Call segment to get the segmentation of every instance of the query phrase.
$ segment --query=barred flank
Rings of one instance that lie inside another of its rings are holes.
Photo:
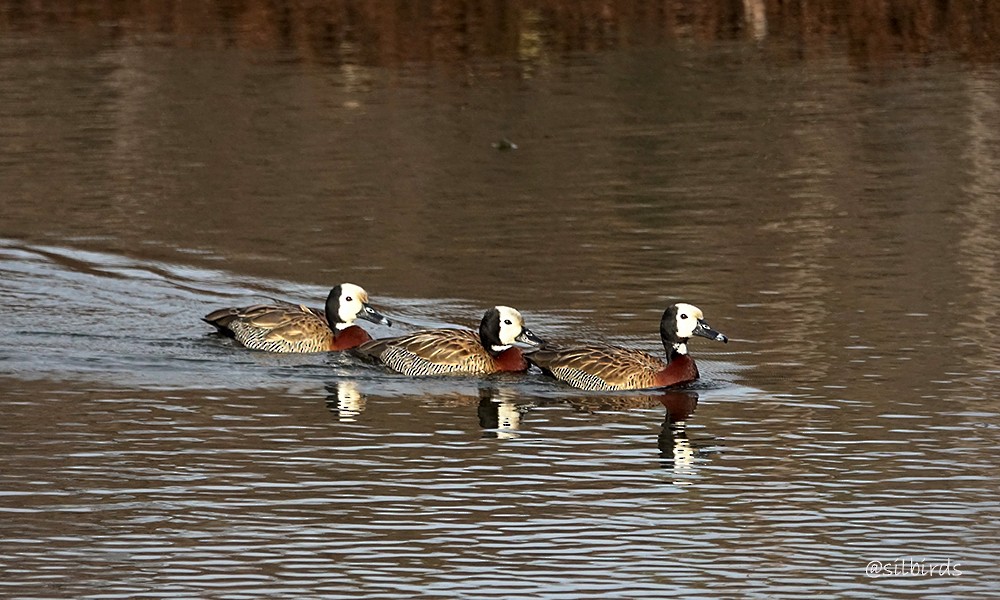
[[[428,361],[400,347],[389,346],[379,355],[385,365],[401,373],[412,376],[457,374],[471,372],[467,365],[459,364],[441,364]]]
[[[567,367],[557,367],[550,370],[555,377],[564,381],[577,388],[589,391],[609,391],[625,389],[625,386],[610,384],[596,375],[580,370]]]
[[[250,349],[261,350],[271,352],[319,352],[325,350],[320,339],[304,339],[294,342],[282,339],[268,339],[269,330],[251,326],[239,320],[234,320],[229,324],[235,339]]]

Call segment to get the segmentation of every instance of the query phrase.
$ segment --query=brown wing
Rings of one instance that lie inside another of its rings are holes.
[[[557,347],[547,347],[525,354],[529,361],[553,376],[578,388],[588,390],[615,390],[636,389],[655,386],[655,374],[667,366],[662,360],[642,351],[606,345],[589,345],[587,346],[565,348]]]
[[[494,370],[493,360],[482,346],[477,333],[472,331],[451,329],[422,330],[402,337],[378,339],[361,345],[356,351],[360,354],[379,361],[396,371],[410,375],[437,375],[457,373],[488,373]]]
[[[280,352],[309,352],[327,350],[334,334],[323,317],[305,306],[285,303],[255,305],[242,308],[224,309],[210,313],[204,319],[220,329],[230,331],[235,338],[248,348]]]

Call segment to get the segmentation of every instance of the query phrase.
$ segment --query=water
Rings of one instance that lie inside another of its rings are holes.
[[[425,15],[411,15],[417,33],[435,32],[430,45],[356,33],[387,28],[387,14],[350,15],[343,43],[328,45],[265,35],[274,17],[247,12],[160,21],[121,14],[27,17],[8,10],[0,28],[0,332],[6,343],[0,350],[0,595],[12,597],[540,597],[994,597],[1000,587],[998,440],[1000,249],[1000,74],[995,63],[956,51],[877,53],[830,36],[798,53],[777,21],[749,36],[659,38],[635,24],[573,36],[568,15],[511,10],[518,19],[490,21],[452,37]],[[343,280],[363,284],[396,327],[365,326],[378,336],[429,326],[474,326],[486,307],[503,302],[520,308],[533,332],[554,340],[607,340],[656,352],[659,313],[674,298],[696,303],[730,344],[690,343],[704,377],[688,390],[610,395],[575,392],[534,374],[486,379],[409,380],[339,355],[273,355],[244,351],[198,320],[212,308],[278,297],[319,306],[331,286]],[[950,564],[948,575],[865,574],[876,559],[891,569]]]

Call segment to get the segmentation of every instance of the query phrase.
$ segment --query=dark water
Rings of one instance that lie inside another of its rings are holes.
[[[692,33],[628,44],[602,30],[570,39],[564,14],[515,10],[517,40],[486,16],[486,28],[416,47],[351,35],[331,46],[268,41],[249,14],[208,19],[201,32],[99,12],[30,19],[6,7],[0,46],[0,399],[0,596],[24,598],[220,597],[540,597],[995,597],[1000,589],[1000,406],[1000,264],[1000,67],[953,52],[893,53],[859,62],[857,40],[832,38],[803,52],[774,26],[711,39]],[[691,342],[703,379],[687,391],[609,395],[576,393],[534,374],[486,379],[410,380],[336,356],[249,353],[213,335],[198,318],[212,308],[273,296],[316,305],[341,280],[362,284],[398,328],[370,327],[377,336],[425,326],[471,325],[493,303],[517,306],[537,334],[557,340],[608,340],[656,351],[658,314],[674,298],[696,303],[732,343]],[[948,575],[865,573],[876,559],[889,570],[950,564]]]

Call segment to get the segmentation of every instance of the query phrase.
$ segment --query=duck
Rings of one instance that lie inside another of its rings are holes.
[[[567,347],[547,345],[524,355],[527,361],[541,369],[543,373],[579,389],[591,391],[612,391],[646,389],[683,385],[698,380],[699,374],[694,359],[688,354],[687,343],[691,337],[698,336],[727,343],[728,337],[711,328],[705,321],[702,310],[688,303],[674,303],[665,310],[660,321],[660,336],[666,352],[666,360],[640,350],[604,344],[595,344]]]
[[[216,327],[218,332],[233,338],[246,348],[271,352],[302,353],[348,350],[374,339],[354,321],[361,319],[391,327],[391,321],[370,306],[368,293],[360,286],[350,283],[341,283],[331,289],[323,310],[278,300],[271,303],[215,310],[203,317],[204,321]]]
[[[539,346],[545,342],[525,327],[523,316],[515,309],[507,306],[494,306],[485,312],[477,331],[447,328],[424,330],[398,337],[379,339],[363,343],[352,351],[355,355],[372,362],[379,363],[396,372],[411,376],[465,375],[486,375],[502,372],[525,372],[530,367],[516,342]]]

